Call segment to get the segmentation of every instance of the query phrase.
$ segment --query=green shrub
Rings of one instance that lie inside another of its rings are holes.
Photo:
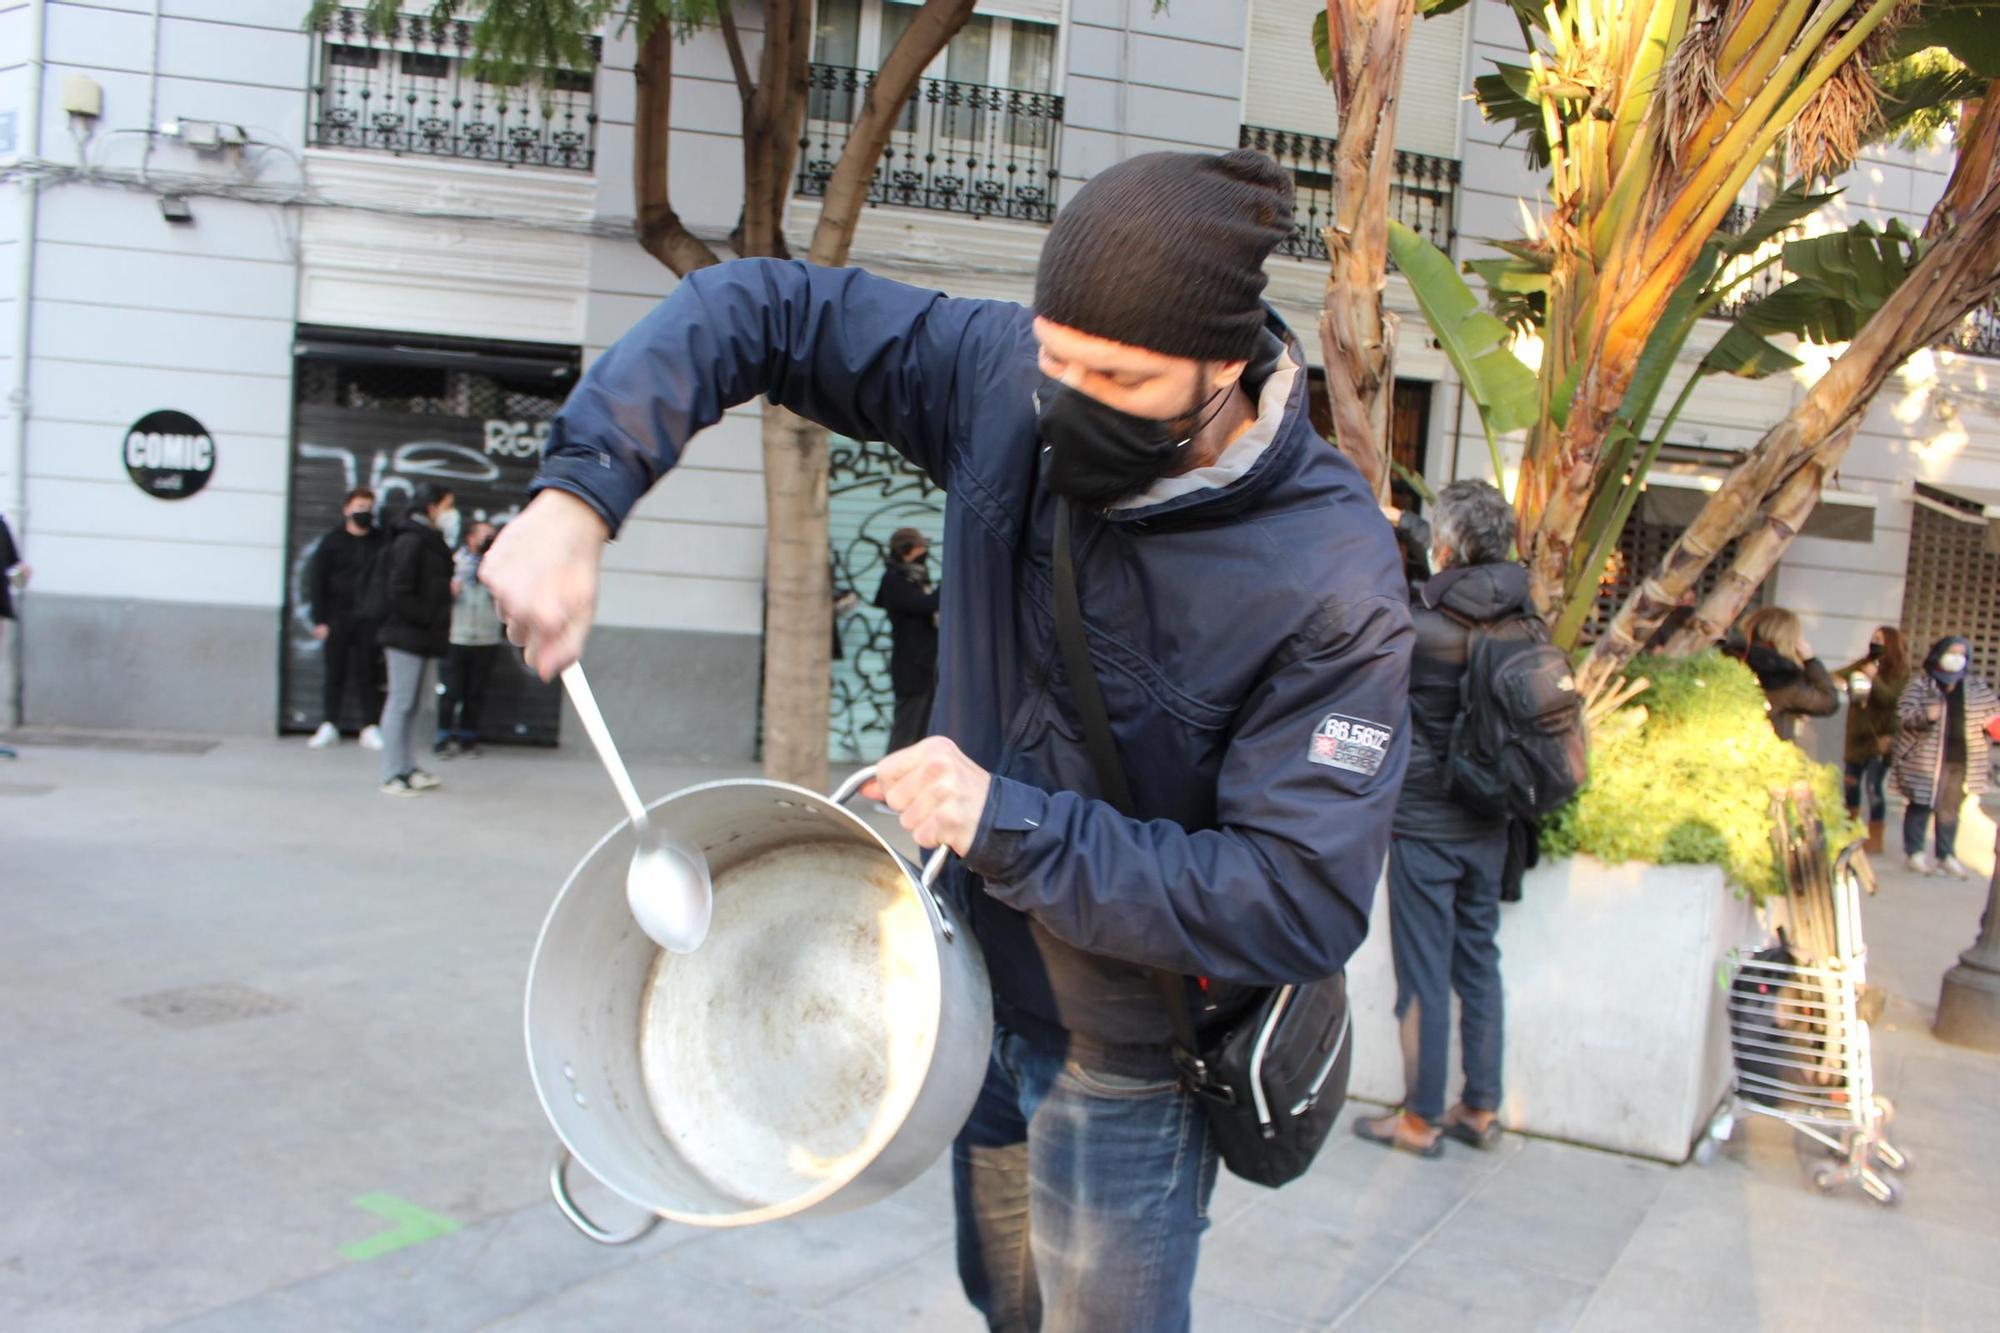
[[[1575,801],[1543,825],[1542,853],[1558,857],[1586,853],[1608,863],[1714,864],[1757,898],[1783,891],[1783,885],[1772,847],[1771,792],[1804,781],[1810,782],[1834,850],[1858,834],[1844,813],[1838,768],[1811,762],[1800,748],[1777,738],[1769,723],[1764,696],[1749,668],[1712,650],[1688,659],[1640,658],[1630,672],[1651,680],[1651,687],[1601,725],[1592,738],[1590,780]]]

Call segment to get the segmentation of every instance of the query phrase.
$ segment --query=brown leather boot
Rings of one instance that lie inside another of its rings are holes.
[[[1885,822],[1881,820],[1872,820],[1868,823],[1864,849],[1871,855],[1880,855],[1884,849]]]

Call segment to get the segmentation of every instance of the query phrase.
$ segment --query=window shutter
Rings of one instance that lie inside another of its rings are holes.
[[[1332,92],[1320,77],[1311,42],[1313,18],[1325,8],[1321,0],[1253,0],[1244,123],[1331,137],[1337,120]],[[1466,9],[1435,19],[1417,18],[1412,27],[1397,115],[1397,146],[1441,157],[1456,157],[1458,125],[1464,90],[1459,87],[1466,36]]]

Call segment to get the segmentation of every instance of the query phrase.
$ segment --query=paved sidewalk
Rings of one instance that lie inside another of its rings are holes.
[[[30,746],[0,776],[0,1293],[0,1328],[11,1330],[279,1330],[974,1329],[953,1277],[948,1183],[940,1171],[862,1213],[731,1232],[663,1228],[638,1246],[606,1251],[569,1232],[542,1188],[552,1144],[523,1068],[519,995],[538,923],[568,867],[616,817],[609,786],[583,756],[509,752],[440,766],[446,787],[417,801],[376,795],[370,754],[232,740],[200,755]],[[1290,1329],[1988,1329],[2000,1304],[2000,1060],[1938,1045],[1926,1028],[1940,973],[1972,937],[1983,887],[1890,875],[1868,911],[1874,977],[1893,993],[1877,1038],[1877,1080],[1900,1108],[1895,1137],[1917,1160],[1901,1210],[1809,1192],[1801,1168],[1812,1160],[1781,1126],[1758,1121],[1710,1168],[1672,1168],[1510,1135],[1494,1154],[1457,1150],[1428,1163],[1338,1137],[1306,1180],[1275,1194],[1222,1178],[1199,1278],[1196,1328],[1241,1333]],[[718,773],[639,764],[636,778],[649,796]],[[1639,996],[1578,996],[1579,1003],[1638,1003]]]

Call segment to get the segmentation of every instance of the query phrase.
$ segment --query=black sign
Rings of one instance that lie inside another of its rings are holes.
[[[213,439],[197,419],[178,411],[164,410],[149,413],[131,427],[123,441],[122,456],[129,475],[140,488],[158,499],[183,499],[203,489],[214,470],[216,451]]]

